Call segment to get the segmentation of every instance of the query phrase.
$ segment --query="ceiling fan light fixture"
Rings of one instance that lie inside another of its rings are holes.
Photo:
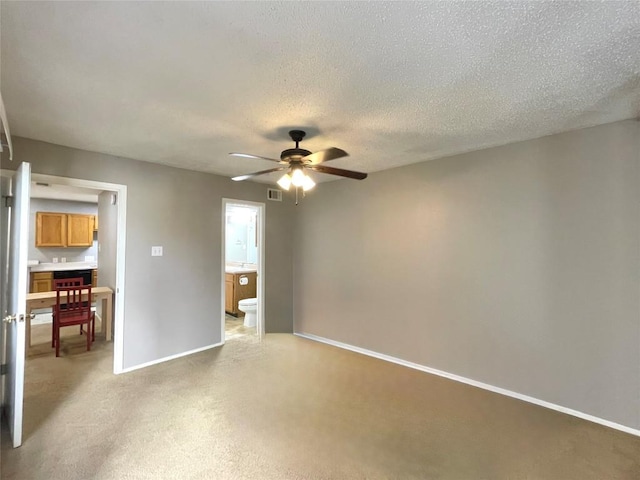
[[[303,182],[302,187],[305,192],[312,189],[316,184],[311,178],[310,176],[306,175],[305,176]]]
[[[316,183],[304,170],[311,171],[359,180],[365,179],[368,174],[359,172],[326,166],[325,162],[349,156],[346,151],[333,147],[313,153],[300,147],[300,142],[305,136],[305,132],[301,130],[292,130],[288,132],[296,147],[287,149],[281,152],[279,160],[273,158],[234,152],[229,155],[265,160],[277,163],[278,167],[238,176],[232,177],[232,180],[237,181],[247,180],[260,175],[270,174],[280,170],[288,172],[277,181],[277,185],[284,191],[289,191],[293,185],[295,189],[296,206],[298,202],[298,195],[300,187],[305,192],[314,188]]]
[[[285,174],[279,179],[277,183],[283,190],[287,191],[289,190],[292,183],[292,180],[290,175],[289,174]]]
[[[291,183],[296,187],[302,187],[304,183],[306,177],[304,173],[301,168],[294,168],[292,173],[291,176]]]

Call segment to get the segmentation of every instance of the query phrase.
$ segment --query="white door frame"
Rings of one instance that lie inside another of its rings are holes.
[[[256,327],[259,338],[262,339],[265,334],[265,276],[264,272],[265,258],[265,244],[266,204],[261,202],[256,202],[238,199],[222,198],[222,243],[221,274],[221,343],[225,343],[225,274],[226,252],[226,209],[228,204],[244,205],[257,208],[258,212],[258,259],[257,282],[257,293],[258,303]]]
[[[111,191],[117,193],[117,230],[116,253],[116,283],[114,307],[114,328],[113,335],[114,347],[113,370],[114,374],[123,373],[124,337],[124,311],[125,289],[125,267],[127,186],[125,185],[102,182],[73,178],[32,173],[30,181],[52,184]]]

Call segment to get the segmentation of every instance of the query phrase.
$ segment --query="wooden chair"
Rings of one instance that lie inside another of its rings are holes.
[[[81,277],[72,278],[56,279],[53,280],[53,289],[56,290],[62,287],[80,286],[84,285],[84,279]]]
[[[81,285],[79,286],[73,286],[59,287],[56,291],[56,304],[54,308],[54,326],[53,343],[56,349],[56,357],[59,357],[60,341],[60,328],[68,326],[80,325],[81,329],[86,324],[87,351],[90,351],[92,341],[94,334],[92,326],[95,324],[95,315],[91,308],[91,285]]]
[[[57,290],[63,287],[80,286],[84,285],[84,278],[80,277],[76,277],[72,278],[54,279],[53,282],[53,291]],[[53,314],[52,331],[52,347],[55,347],[54,341],[54,337],[53,333],[55,329],[55,313]],[[95,341],[95,315],[92,326],[93,336],[92,341]],[[80,327],[80,334],[83,333],[81,325]],[[64,306],[60,307],[64,309]]]

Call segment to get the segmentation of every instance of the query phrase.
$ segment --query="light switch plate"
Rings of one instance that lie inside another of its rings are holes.
[[[58,257],[53,257],[52,262],[54,263],[58,263]]]
[[[163,256],[163,247],[161,246],[152,246],[151,249],[151,255],[154,256]]]

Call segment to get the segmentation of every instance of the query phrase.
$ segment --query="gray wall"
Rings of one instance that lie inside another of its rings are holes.
[[[294,271],[294,330],[357,346],[501,387],[638,429],[640,425],[640,158],[640,121],[625,121],[375,173],[362,183],[346,180],[321,185],[301,202],[297,212]]]
[[[98,201],[98,210],[99,228],[97,233],[98,251],[98,275],[97,282],[98,286],[107,286],[116,291],[116,274],[117,252],[117,219],[119,206],[111,202],[112,195],[118,197],[115,192],[105,191],[99,194]],[[96,306],[98,315],[103,319],[102,302],[98,302]]]
[[[118,197],[115,192],[104,191],[99,195],[98,202],[98,217],[99,221],[98,238],[99,247],[98,258],[98,286],[106,286],[112,288],[115,292],[116,282],[117,242],[117,225],[118,205],[111,202],[112,196]]]
[[[14,137],[15,155],[12,163],[3,155],[2,168],[15,169],[21,161],[30,161],[34,173],[47,174],[128,185],[127,213],[124,324],[124,364],[125,368],[221,342],[221,214],[223,197],[266,202],[265,324],[267,332],[292,332],[292,240],[293,204],[289,202],[271,202],[266,200],[266,186],[249,182],[234,182],[225,177],[185,170],[64,147],[19,137]],[[151,245],[163,245],[164,257],[150,257]]]
[[[85,256],[93,256],[96,261],[98,253],[97,244],[97,236],[94,232],[94,239],[92,247],[76,247],[58,248],[54,247],[38,248],[35,245],[36,223],[36,212],[78,213],[95,215],[99,212],[97,204],[89,203],[47,199],[31,198],[30,203],[29,259],[47,263],[53,262],[53,257],[57,258],[61,262],[63,257],[68,262],[85,262]]]

